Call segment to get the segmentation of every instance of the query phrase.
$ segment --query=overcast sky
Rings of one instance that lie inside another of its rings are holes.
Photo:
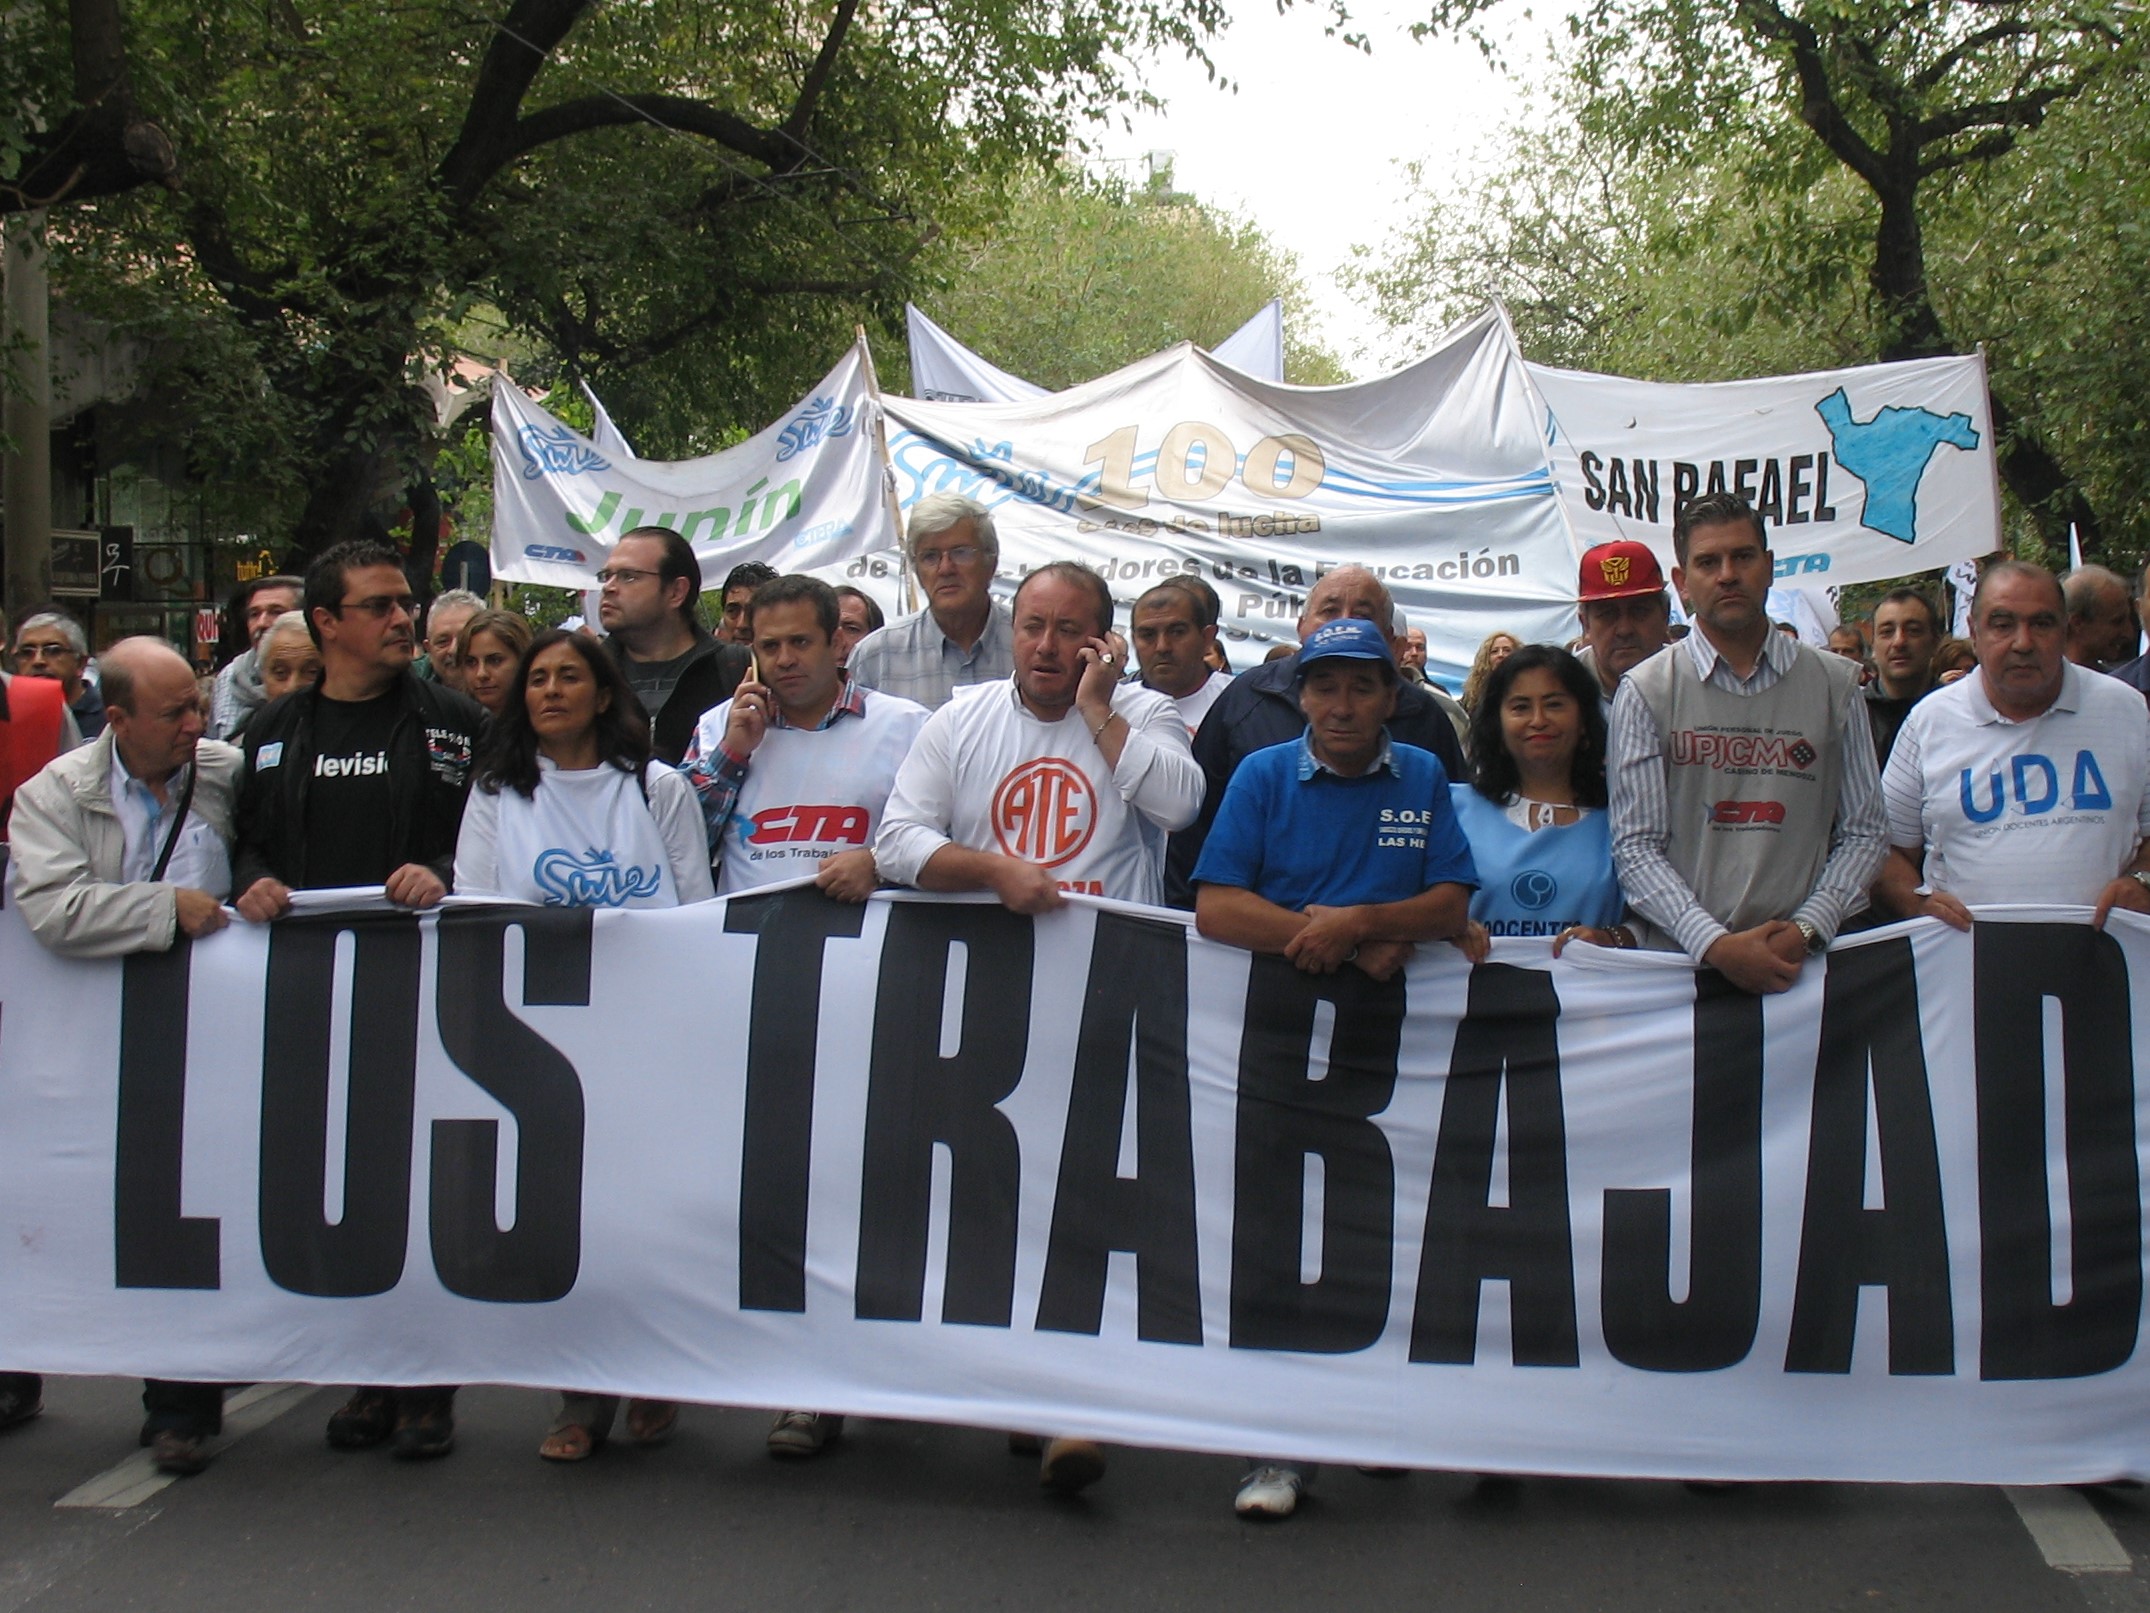
[[[1236,95],[1211,85],[1199,65],[1180,60],[1157,62],[1148,73],[1150,88],[1167,102],[1165,110],[1092,136],[1102,155],[1139,182],[1153,149],[1172,152],[1176,187],[1252,220],[1298,256],[1331,348],[1357,375],[1375,372],[1409,356],[1378,349],[1376,326],[1332,278],[1355,242],[1375,245],[1408,211],[1404,161],[1424,158],[1431,171],[1452,173],[1494,159],[1500,127],[1513,113],[1517,83],[1487,64],[1473,44],[1455,39],[1415,44],[1405,30],[1424,10],[1390,0],[1355,6],[1354,23],[1371,37],[1371,55],[1322,34],[1326,10],[1303,4],[1280,16],[1261,0],[1252,0],[1210,49],[1221,75],[1238,83]],[[1509,54],[1542,52],[1543,29],[1518,8]]]

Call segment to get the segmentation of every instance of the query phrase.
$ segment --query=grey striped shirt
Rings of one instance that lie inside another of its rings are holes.
[[[1614,858],[1625,898],[1637,912],[1673,937],[1697,962],[1729,930],[1703,906],[1665,854],[1670,825],[1663,741],[1646,700],[1624,679],[1614,697],[1608,745],[1608,778]],[[1886,818],[1871,729],[1861,691],[1854,682],[1837,718],[1836,741],[1843,749],[1838,800],[1830,852],[1812,894],[1787,918],[1811,923],[1824,938],[1833,938],[1846,918],[1864,909],[1887,850]],[[1713,689],[1737,695],[1757,695],[1773,687],[1793,664],[1799,646],[1772,628],[1751,676],[1741,679],[1699,628],[1661,653],[1689,653],[1702,680]]]
[[[946,636],[929,610],[899,619],[865,638],[853,650],[846,666],[850,675],[861,686],[913,701],[934,711],[945,705],[956,688],[1005,679],[1013,673],[1012,620],[1005,607],[993,602],[980,641],[967,652]]]

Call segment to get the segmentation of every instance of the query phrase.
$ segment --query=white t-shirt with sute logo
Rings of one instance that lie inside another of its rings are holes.
[[[1905,717],[1882,780],[1892,845],[1925,848],[1924,874],[1930,886],[1972,904],[2095,904],[2100,891],[2133,860],[2140,840],[2150,835],[2150,709],[2134,688],[2071,663],[2064,666],[2061,693],[2046,713],[2014,723],[1994,709],[1979,670],[1926,696]]]
[[[1137,685],[1121,683],[1112,694],[1112,708],[1129,726],[1117,767],[1108,767],[1081,711],[1072,707],[1059,721],[1043,722],[1025,707],[1011,679],[961,690],[925,724],[899,772],[875,848],[882,877],[914,886],[927,860],[949,843],[1034,863],[1050,870],[1062,889],[1157,905],[1161,900],[1165,836],[1193,821],[1202,801],[1203,781],[1180,710],[1170,699]]]

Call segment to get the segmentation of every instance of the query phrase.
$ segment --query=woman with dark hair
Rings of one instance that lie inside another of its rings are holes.
[[[606,649],[584,635],[555,628],[532,641],[478,761],[457,847],[454,882],[458,893],[564,907],[669,907],[713,897],[707,836],[698,804],[684,776],[651,758],[648,728],[640,702]],[[618,1410],[618,1397],[563,1391],[562,1408],[538,1451],[548,1461],[581,1461],[603,1446]],[[634,1400],[628,1407],[627,1428],[636,1440],[652,1444],[670,1435],[678,1407],[663,1401]]]
[[[1489,671],[1472,723],[1473,781],[1450,788],[1481,881],[1472,896],[1469,929],[1456,943],[1475,963],[1484,960],[1494,936],[1551,937],[1556,955],[1570,939],[1607,947],[1633,947],[1636,938],[1619,922],[1625,910],[1611,854],[1605,770],[1606,732],[1595,675],[1574,656],[1553,646],[1533,645],[1514,650]]]

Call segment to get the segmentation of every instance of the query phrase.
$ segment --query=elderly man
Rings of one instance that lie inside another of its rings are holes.
[[[323,662],[319,681],[266,706],[248,726],[238,808],[237,909],[249,922],[268,923],[288,913],[294,889],[381,885],[390,901],[412,910],[433,907],[447,893],[475,749],[487,719],[468,697],[415,675],[415,604],[397,553],[383,545],[356,539],[330,548],[309,567],[304,607]],[[445,1455],[454,1444],[453,1387],[361,1388],[328,1421],[327,1441],[338,1448],[362,1448],[392,1439],[399,1458]]]
[[[1462,934],[1477,877],[1439,762],[1425,750],[1392,742],[1386,727],[1403,684],[1387,636],[1371,622],[1346,616],[1314,629],[1301,647],[1294,667],[1306,727],[1298,743],[1273,746],[1252,756],[1234,773],[1195,870],[1197,927],[1207,937],[1284,959],[1303,972],[1327,975],[1349,965],[1384,981],[1396,973],[1418,943]],[[1311,1464],[1256,1458],[1241,1479],[1234,1510],[1245,1517],[1290,1516],[1315,1471]]]
[[[1774,568],[1761,521],[1747,501],[1730,493],[1704,495],[1675,514],[1675,580],[1697,630],[1629,672],[1614,699],[1608,774],[1613,852],[1623,893],[1647,924],[1636,926],[1645,946],[1684,951],[1743,990],[1758,993],[1789,990],[1809,954],[1823,950],[1849,916],[1861,910],[1887,847],[1871,730],[1852,664],[1773,630],[1764,604]]]
[[[1602,713],[1609,721],[1614,695],[1622,677],[1669,643],[1671,604],[1656,556],[1644,543],[1620,539],[1590,548],[1581,559],[1578,595],[1578,613],[1585,643],[1576,654],[1600,681]]]
[[[1899,586],[1886,594],[1873,612],[1873,653],[1875,676],[1864,692],[1879,763],[1886,768],[1898,731],[1913,707],[1935,688],[1932,659],[1942,635],[1941,614],[1931,598],[1919,589]]]
[[[701,714],[728,698],[749,669],[750,657],[742,646],[719,643],[699,622],[695,610],[703,581],[698,560],[685,538],[668,528],[651,526],[634,529],[619,539],[598,576],[600,591],[598,618],[607,635],[604,641],[635,691],[650,722],[653,753],[669,765],[680,765]]]
[[[420,677],[439,682],[459,692],[464,692],[463,676],[457,649],[463,629],[474,615],[485,607],[484,599],[467,589],[449,589],[434,597],[426,610],[423,650],[415,668]]]
[[[1130,631],[1143,685],[1174,702],[1191,736],[1198,731],[1210,708],[1232,679],[1212,669],[1207,658],[1217,638],[1217,623],[1206,607],[1202,594],[1173,578],[1148,590],[1136,602],[1131,614]]]
[[[233,746],[201,740],[204,723],[192,667],[160,639],[121,639],[101,658],[108,726],[97,740],[52,762],[17,792],[12,818],[9,878],[12,899],[37,940],[61,956],[92,958],[167,951],[180,937],[196,938],[224,927],[222,900],[232,885],[228,848],[240,754]],[[210,1458],[205,1443],[221,1432],[222,1386],[151,1381],[145,1385],[143,1437],[159,1470],[182,1475],[200,1472]]]
[[[49,679],[60,684],[67,706],[84,740],[97,738],[105,724],[104,704],[97,686],[86,677],[90,650],[84,629],[74,617],[59,609],[47,609],[27,617],[19,626],[13,651],[17,675]]]
[[[52,679],[33,679],[19,686],[13,675],[0,668],[0,844],[5,844],[7,820],[14,792],[55,757],[79,746],[83,738],[66,702],[64,688]],[[0,1427],[7,1426],[4,1389],[0,1389]],[[0,613],[0,643],[6,640],[6,618]]]
[[[925,610],[894,622],[865,639],[854,650],[846,667],[854,681],[936,710],[947,703],[956,688],[997,682],[1013,670],[1012,629],[1008,612],[996,604],[989,593],[1000,551],[991,512],[977,501],[955,494],[930,494],[920,500],[911,512],[907,533],[908,558],[928,601]]]
[[[231,612],[243,623],[249,646],[218,672],[205,737],[224,741],[233,737],[247,718],[267,702],[260,665],[260,650],[268,630],[278,617],[298,608],[303,590],[301,578],[282,575],[259,578],[241,587],[232,600]]]
[[[1399,671],[1407,681],[1423,684],[1427,681],[1426,668],[1430,644],[1424,630],[1415,626],[1407,626],[1402,635],[1403,647],[1399,660]]]
[[[1173,837],[1168,856],[1167,899],[1173,906],[1192,907],[1194,898],[1190,877],[1231,777],[1244,760],[1258,750],[1299,738],[1307,721],[1297,699],[1296,663],[1287,654],[1237,675],[1212,708],[1197,737],[1194,753],[1204,772],[1206,788],[1200,814],[1191,828]],[[1313,587],[1296,628],[1302,641],[1324,623],[1349,616],[1372,621],[1394,645],[1394,605],[1386,587],[1363,567],[1345,566],[1325,574]],[[1396,706],[1385,726],[1392,739],[1433,752],[1450,778],[1461,780],[1469,776],[1454,726],[1426,687],[1405,683],[1398,686]]]
[[[1201,798],[1202,782],[1178,709],[1161,694],[1121,680],[1119,661],[1109,646],[1114,601],[1101,576],[1074,562],[1054,562],[1029,573],[1015,593],[1012,678],[960,693],[927,721],[899,770],[874,849],[882,878],[932,892],[989,891],[1014,913],[1036,914],[1062,907],[1065,890],[1155,905],[1160,897],[1165,834],[1192,821]],[[1072,1493],[1102,1477],[1104,1456],[1093,1442],[1055,1437],[1044,1445],[1039,1478],[1046,1487]]]
[[[2125,579],[2101,565],[2083,565],[2068,573],[2062,584],[2067,611],[2066,656],[2073,663],[2102,671],[2134,660],[2139,644],[2138,622]]]
[[[1979,581],[1971,611],[1978,671],[1935,692],[1906,717],[1884,778],[1891,850],[1874,894],[1896,916],[1930,915],[1967,930],[1976,904],[2057,903],[2092,907],[2099,926],[2114,906],[2150,913],[2150,709],[2130,688],[2073,661],[2063,594],[2049,571],[2012,559],[1991,566]]]

